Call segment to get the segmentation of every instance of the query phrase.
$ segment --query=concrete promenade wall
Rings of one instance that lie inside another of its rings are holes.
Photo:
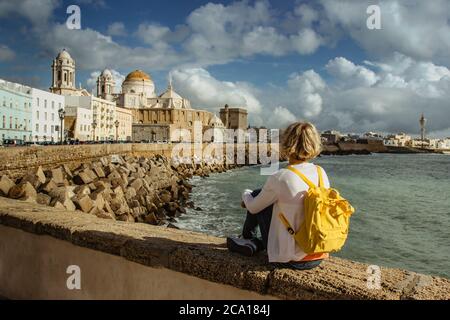
[[[228,299],[258,299],[262,298],[301,299],[450,299],[450,280],[418,274],[399,269],[381,268],[381,287],[370,289],[367,285],[368,265],[339,258],[330,258],[315,269],[307,271],[296,271],[285,269],[275,269],[268,265],[264,256],[246,258],[227,251],[224,239],[192,232],[148,225],[99,219],[93,215],[70,212],[20,201],[0,198],[0,296],[16,299],[28,298],[39,299],[55,298],[62,299],[75,298],[86,299],[124,298],[145,299],[153,298]],[[68,290],[66,286],[68,265],[78,265],[81,269],[81,290]]]

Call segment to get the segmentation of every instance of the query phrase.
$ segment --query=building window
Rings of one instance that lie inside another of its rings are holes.
[[[11,130],[12,128],[12,122],[13,124],[12,116],[10,116],[9,122],[9,126]]]
[[[18,118],[15,118],[15,129],[18,129]]]
[[[3,115],[2,124],[2,128],[5,129],[6,127],[6,116]]]
[[[39,124],[36,124],[36,132],[39,132]]]
[[[54,108],[55,102],[53,100],[51,104],[52,108],[53,110]]]
[[[61,109],[61,103],[59,103],[58,106],[59,109]]]
[[[36,99],[37,103],[38,108],[39,106],[39,98]]]
[[[44,115],[44,120],[47,121],[47,112],[45,112]]]
[[[45,98],[44,103],[44,108],[47,108],[47,101]]]
[[[44,125],[44,133],[47,133],[47,125]]]
[[[54,127],[55,126],[51,125],[51,134],[55,133],[54,132]]]
[[[52,113],[51,116],[52,119],[50,120],[54,121],[54,113]]]
[[[36,119],[39,120],[39,111],[36,111]]]

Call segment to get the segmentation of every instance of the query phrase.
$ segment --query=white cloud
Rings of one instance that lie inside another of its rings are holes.
[[[168,27],[155,24],[140,24],[136,33],[137,35],[144,43],[149,44],[153,44],[157,42],[168,40],[167,37],[170,35],[171,31]]]
[[[330,80],[337,84],[329,88],[324,97],[324,110],[318,119],[324,127],[331,126],[337,128],[343,128],[350,131],[376,130],[393,132],[402,131],[413,133],[418,133],[418,118],[423,111],[429,119],[429,131],[447,130],[450,126],[446,119],[450,118],[450,110],[447,105],[450,98],[450,70],[446,67],[436,65],[428,61],[419,61],[398,53],[392,58],[378,62],[366,61],[365,64],[372,67],[374,71],[355,64],[344,58],[337,58],[329,61],[326,69],[337,78]]]
[[[5,45],[0,45],[0,62],[4,62],[13,60],[15,57],[15,52],[7,46]]]
[[[297,111],[297,114],[300,114],[309,118],[318,116],[322,112],[323,100],[321,94],[326,87],[326,85],[320,75],[313,70],[309,70],[301,74],[296,73],[291,76],[287,83],[289,89],[289,93],[292,97],[292,104]]]
[[[217,112],[226,104],[236,107],[244,107],[249,111],[249,116],[254,124],[260,124],[259,116],[262,111],[262,107],[261,103],[256,96],[257,92],[251,85],[243,82],[237,82],[221,81],[213,77],[207,70],[200,68],[189,68],[185,69],[178,69],[171,71],[173,81],[175,90],[190,100],[193,107]]]
[[[108,35],[113,36],[124,36],[127,34],[126,29],[124,23],[120,22],[114,22],[108,26],[107,33]]]
[[[115,42],[110,36],[106,36],[92,29],[72,30],[67,29],[64,25],[55,25],[46,33],[42,35],[43,44],[52,52],[58,52],[66,47],[76,60],[78,68],[90,70],[96,70],[106,68],[116,68],[134,69],[138,68],[154,70],[160,70],[184,61],[185,59],[170,48],[165,46],[155,47],[129,47]]]
[[[272,118],[271,116],[268,120],[268,124],[270,128],[283,128],[297,120],[296,116],[290,111],[286,108],[281,106],[277,106],[273,111]]]
[[[30,21],[34,27],[38,29],[46,26],[50,19],[52,15],[54,9],[60,4],[58,0],[43,0],[39,1],[31,0],[17,0],[13,1],[7,0],[0,0],[0,18],[7,17],[14,15],[19,15],[24,17]]]
[[[309,28],[306,28],[299,31],[299,33],[290,37],[292,47],[299,53],[305,55],[314,53],[323,42],[320,36],[313,30]]]
[[[336,57],[328,62],[326,66],[325,65],[326,70],[338,80],[338,85],[344,85],[348,87],[365,86],[371,86],[378,81],[377,75],[372,71],[362,66],[356,65],[352,62],[342,57]]]
[[[402,1],[398,0],[381,0],[377,2],[381,10],[381,30],[369,30],[366,26],[366,20],[368,16],[366,12],[368,5],[374,4],[372,0],[365,0],[356,1],[348,0],[332,1],[328,0],[321,0],[323,11],[323,17],[336,29],[342,29],[344,33],[358,42],[369,54],[380,58],[391,54],[396,51],[416,59],[436,59],[440,62],[448,64],[448,59],[450,55],[450,2],[446,0],[423,1],[419,0]]]
[[[320,35],[308,26],[295,23],[293,17],[291,22],[290,33],[285,33],[280,26],[285,22],[279,20],[275,11],[270,7],[269,2],[263,1],[256,2],[252,5],[245,1],[232,3],[228,6],[210,3],[193,11],[187,19],[187,25],[192,32],[183,45],[185,50],[199,63],[205,65],[217,63],[225,63],[234,59],[261,54],[273,56],[280,56],[296,52],[303,55],[315,52],[324,42]],[[314,10],[310,10],[301,18],[306,23],[310,23],[316,19]]]

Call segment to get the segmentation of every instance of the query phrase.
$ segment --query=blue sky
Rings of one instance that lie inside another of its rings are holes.
[[[450,3],[444,0],[423,1],[375,0],[380,9],[381,30],[367,29],[367,8],[374,1],[330,0],[306,1],[148,1],[140,0],[118,1],[94,0],[0,0],[0,78],[47,89],[50,85],[50,62],[62,48],[67,48],[77,64],[77,80],[83,87],[92,88],[96,75],[105,68],[113,70],[119,84],[126,74],[135,69],[141,69],[152,75],[159,93],[164,90],[170,72],[177,91],[192,101],[194,107],[216,111],[225,103],[248,107],[251,124],[281,127],[300,118],[315,122],[322,129],[336,129],[353,132],[375,131],[386,132],[406,131],[415,135],[418,130],[417,119],[423,111],[429,120],[430,131],[436,135],[450,135],[449,112],[450,66]],[[70,30],[65,26],[67,6],[77,4],[81,10],[81,30]]]

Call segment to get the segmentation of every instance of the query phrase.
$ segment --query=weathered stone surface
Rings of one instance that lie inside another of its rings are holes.
[[[82,197],[82,196],[91,194],[91,190],[90,190],[89,186],[85,185],[79,185],[81,186],[77,186],[74,190],[74,194],[75,193],[77,197]]]
[[[94,165],[93,170],[97,176],[97,177],[102,178],[106,177],[105,172],[103,170],[100,166],[95,166]]]
[[[10,178],[5,175],[3,175],[0,180],[0,195],[4,195],[7,196],[10,190],[16,184]]]
[[[172,197],[171,196],[169,192],[164,190],[165,191],[161,192],[159,196],[162,201],[162,202],[167,203],[169,203],[170,202]]]
[[[54,189],[58,187],[58,186],[52,179],[47,182],[47,183],[42,186],[41,186],[40,190],[46,192],[48,194]]]
[[[54,183],[60,186],[63,185],[64,185],[64,181],[63,168],[61,167],[57,167],[59,168],[52,169],[51,172],[51,178]]]
[[[94,202],[94,206],[98,208],[99,210],[103,210],[105,206],[105,202],[104,198],[100,192],[95,192],[91,194],[90,197],[93,201]]]
[[[74,196],[73,201],[76,207],[77,208],[82,211],[86,213],[90,213],[90,212],[94,206],[94,202],[88,195],[84,195],[79,198]]]
[[[100,211],[95,214],[95,215],[100,218],[105,219],[107,219],[116,220],[114,214],[109,213],[109,212]]]
[[[66,186],[62,187],[58,187],[54,188],[49,192],[49,196],[54,200],[61,201],[59,202],[63,203],[68,199],[70,200],[76,194],[73,192],[74,188],[73,187],[69,187]]]
[[[134,188],[136,192],[140,190],[141,187],[142,189],[143,184],[143,180],[140,178],[138,178],[134,180],[130,185],[130,187]]]
[[[89,174],[85,172],[80,172],[72,178],[73,182],[78,185],[87,184],[91,183],[93,181]]]
[[[130,187],[126,189],[125,198],[128,200],[133,200],[133,199],[136,195],[136,190],[132,187]]]
[[[39,204],[49,206],[51,202],[51,197],[49,195],[42,193],[38,193],[36,198],[36,202]]]
[[[158,224],[158,220],[153,212],[150,212],[150,213],[146,215],[144,219],[145,223],[151,224],[152,225],[156,225]]]
[[[56,208],[61,209],[59,208],[69,211],[75,211],[76,209],[76,207],[74,203],[68,198],[67,198],[63,200],[65,201],[60,201],[56,199],[53,199],[51,203],[52,206]]]
[[[46,179],[45,174],[41,166],[39,166],[36,171],[32,171],[28,173],[23,177],[22,176],[21,183],[25,185],[25,182],[29,182],[35,189],[46,182]]]
[[[35,189],[30,182],[26,181],[28,182],[22,183],[21,183],[12,187],[9,191],[8,196],[13,199],[21,199],[25,200],[36,199],[37,193]]]

